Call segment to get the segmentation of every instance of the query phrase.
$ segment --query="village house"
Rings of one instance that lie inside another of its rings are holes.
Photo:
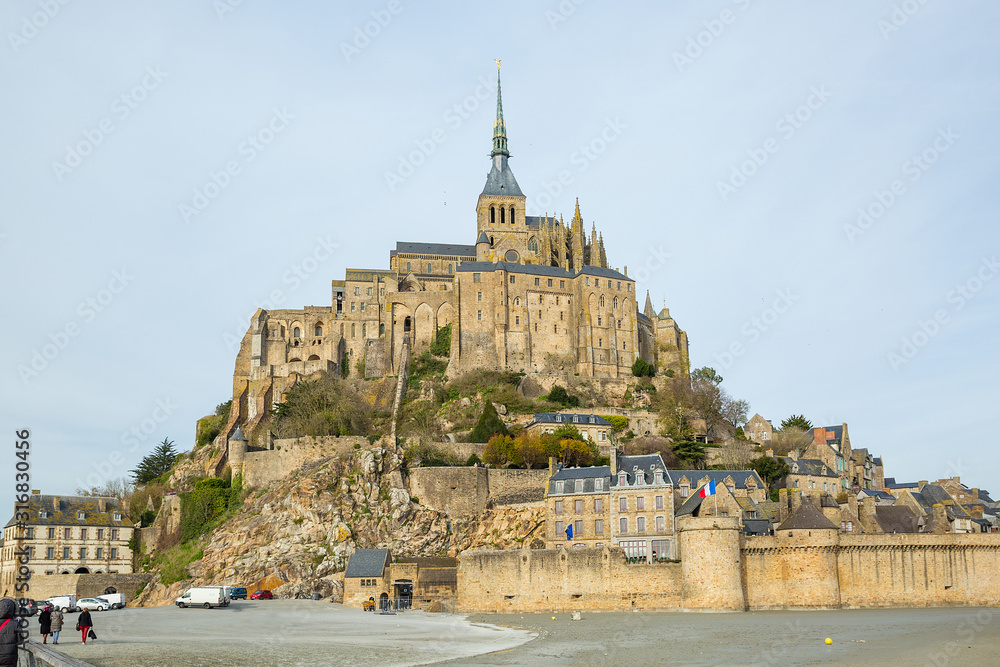
[[[624,549],[628,559],[647,562],[675,558],[673,485],[659,454],[620,457],[612,448],[610,465],[579,468],[561,468],[551,462],[546,501],[546,548],[618,546]]]
[[[344,576],[344,606],[363,607],[366,602],[373,602],[377,610],[387,606],[441,611],[441,604],[448,604],[455,599],[457,588],[457,559],[445,557],[426,557],[394,558],[388,549],[358,549],[351,555]]]
[[[117,499],[108,497],[44,495],[33,489],[27,504],[27,517],[20,528],[13,516],[5,526],[0,573],[0,587],[5,595],[14,595],[19,567],[25,564],[33,575],[70,574],[129,574],[133,572],[130,542],[134,531]],[[14,551],[22,547],[28,550],[29,558],[27,564],[19,563]]]
[[[918,491],[904,490],[897,497],[896,505],[908,506],[920,515],[920,532],[931,533],[961,533],[982,532],[980,526],[974,522],[972,516],[943,488],[935,484],[924,483]]]
[[[744,435],[750,441],[761,445],[765,445],[773,438],[773,427],[770,420],[765,420],[758,412],[748,421],[744,427]]]
[[[525,430],[528,434],[534,435],[551,434],[564,425],[569,425],[577,429],[583,437],[595,443],[599,446],[609,446],[612,441],[613,425],[601,416],[592,414],[554,413],[536,413],[531,421],[526,425]]]
[[[774,457],[773,450],[768,449],[765,456],[777,458],[788,465],[790,472],[778,481],[778,486],[789,489],[798,489],[808,492],[816,490],[837,495],[843,490],[839,475],[820,459],[800,458],[795,450],[790,451],[788,456],[782,457]]]

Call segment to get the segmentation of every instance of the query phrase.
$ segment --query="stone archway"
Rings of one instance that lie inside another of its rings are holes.
[[[75,570],[74,574],[89,574],[90,572],[88,568],[84,567],[80,567]]]

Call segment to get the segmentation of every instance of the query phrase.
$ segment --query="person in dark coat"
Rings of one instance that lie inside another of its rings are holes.
[[[39,615],[38,619],[40,627],[40,632],[43,638],[43,644],[46,644],[48,636],[52,633],[51,624],[51,611],[47,606]]]
[[[87,644],[87,635],[93,624],[90,611],[85,609],[80,614],[78,620],[78,624],[82,634],[82,643]]]
[[[0,667],[16,667],[18,660],[19,626],[19,621],[15,618],[17,607],[13,600],[6,598],[0,601]]]

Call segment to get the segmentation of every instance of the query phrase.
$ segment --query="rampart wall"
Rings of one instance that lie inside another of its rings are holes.
[[[708,609],[735,610],[889,607],[1000,606],[1000,534],[967,534],[847,535],[835,530],[798,530],[773,536],[739,537],[733,519],[691,518],[678,523],[679,563],[626,565],[623,552],[616,548],[580,548],[552,550],[467,551],[459,554],[459,607],[462,611],[525,612],[544,610]]]
[[[544,494],[550,471],[546,468],[533,470],[511,469],[488,469],[488,488],[490,501],[495,505],[519,504],[529,502],[540,502],[544,500]]]
[[[244,485],[250,488],[259,488],[280,480],[306,463],[332,456],[350,456],[357,447],[369,447],[368,438],[357,436],[346,436],[342,437],[328,436],[319,437],[307,436],[306,437],[274,440],[274,450],[246,451],[243,463],[243,473]]]
[[[442,512],[454,517],[480,514],[486,509],[489,493],[489,484],[488,469],[479,467],[422,467],[413,469],[409,472],[410,496],[419,499],[420,504],[431,509]]]
[[[152,574],[66,574],[64,575],[33,575],[30,581],[29,596],[36,600],[42,600],[61,595],[75,595],[78,599],[103,595],[108,588],[112,587],[119,593],[123,594],[127,603],[133,600],[138,589],[151,580]]]

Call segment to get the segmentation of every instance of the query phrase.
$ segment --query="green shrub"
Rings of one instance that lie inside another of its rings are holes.
[[[299,381],[286,393],[284,402],[278,404],[272,411],[272,429],[277,437],[323,436],[328,435],[339,436],[368,434],[373,430],[375,414],[371,407],[358,393],[350,383],[333,376],[325,375],[313,381]]]
[[[491,401],[484,401],[483,410],[477,424],[470,434],[470,442],[486,443],[493,436],[497,434],[505,435],[509,435],[509,431],[499,417]]]
[[[450,323],[442,327],[438,328],[436,332],[435,339],[430,348],[430,353],[435,356],[442,357],[446,357],[450,356],[451,346],[451,338],[452,326]]]
[[[611,415],[599,415],[604,419],[612,424],[614,433],[618,433],[625,429],[628,425],[628,418],[623,416]]]
[[[565,388],[559,385],[555,385],[549,393],[544,399],[564,407],[578,407],[580,404],[579,397],[569,394]]]
[[[474,466],[479,464],[482,462],[478,455],[473,452],[466,461],[466,466]]]
[[[656,375],[656,368],[654,364],[651,364],[641,357],[637,357],[632,366],[632,372],[634,377],[651,377]]]

